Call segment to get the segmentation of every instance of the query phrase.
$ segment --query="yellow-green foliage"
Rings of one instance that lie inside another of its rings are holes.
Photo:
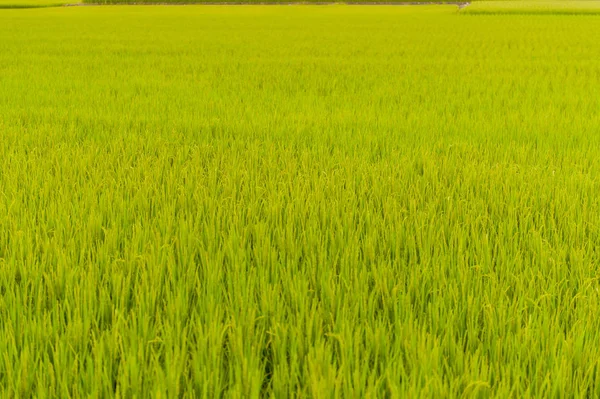
[[[66,0],[0,0],[0,9],[8,9],[31,8],[37,8],[56,7],[61,6],[65,4],[71,4],[80,3],[80,0],[72,0],[74,1]]]
[[[505,1],[493,0],[491,1],[475,1],[468,7],[465,8],[460,12],[468,14],[500,14],[504,13],[517,14],[600,14],[600,1],[592,0],[553,0],[549,0]]]
[[[214,3],[247,4],[270,3],[296,3],[300,4],[323,3],[385,3],[387,2],[396,3],[465,3],[469,0],[83,0],[83,3],[100,4],[149,4],[154,3],[167,4],[191,4]],[[20,0],[23,1],[30,1],[28,0]]]
[[[336,7],[103,7],[0,11],[0,386],[4,397],[236,397],[550,397],[597,397],[600,393],[599,253],[600,243],[600,104],[600,32],[596,16],[460,16],[454,7]]]

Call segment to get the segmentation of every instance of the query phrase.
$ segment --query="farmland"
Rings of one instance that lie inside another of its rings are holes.
[[[515,0],[511,1],[493,0],[491,1],[475,1],[469,5],[470,6],[461,12],[467,14],[544,14],[557,15],[600,14],[600,1],[586,0],[533,0],[525,1]]]
[[[5,397],[459,397],[594,397],[600,395],[600,283],[598,276],[600,237],[600,102],[600,15],[469,15],[452,6],[386,7],[325,6],[321,7],[127,7],[113,6],[0,10],[0,389]]]

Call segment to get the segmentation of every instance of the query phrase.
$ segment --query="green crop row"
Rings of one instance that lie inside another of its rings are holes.
[[[0,11],[0,397],[413,397],[596,397],[600,395],[600,282],[598,276],[600,237],[600,108],[596,94],[600,85],[600,33],[596,16],[462,16],[452,7],[83,7]]]

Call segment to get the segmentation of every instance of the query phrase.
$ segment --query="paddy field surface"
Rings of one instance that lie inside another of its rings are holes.
[[[455,6],[385,7],[328,6],[318,7],[125,7],[116,6],[0,10],[0,390],[5,397],[460,397],[594,397],[600,395],[600,251],[600,57],[600,18],[594,15],[466,15]]]

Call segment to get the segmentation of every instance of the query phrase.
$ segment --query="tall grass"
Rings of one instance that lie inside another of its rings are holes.
[[[0,12],[0,381],[3,396],[178,397],[488,397],[597,396],[600,392],[599,299],[600,191],[600,112],[594,96],[600,83],[600,34],[595,17],[525,16],[458,17],[453,8],[252,7],[154,8],[110,7]]]

